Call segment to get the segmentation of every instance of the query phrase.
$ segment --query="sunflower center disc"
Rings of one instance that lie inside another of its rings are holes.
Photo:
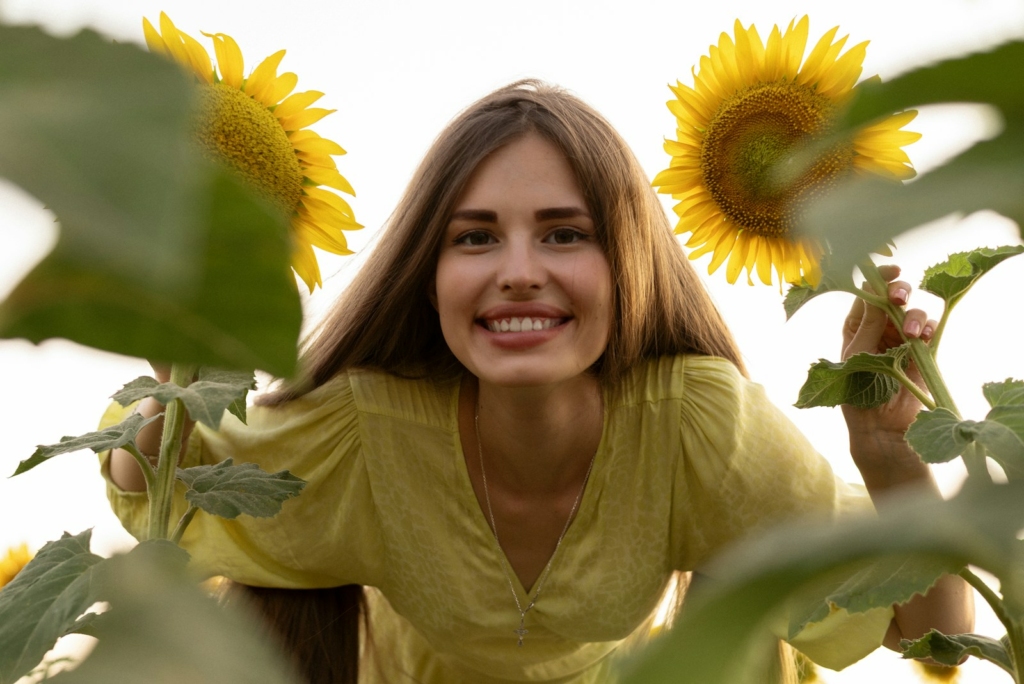
[[[223,83],[201,86],[196,126],[196,135],[204,151],[218,161],[226,162],[246,179],[262,194],[289,213],[299,204],[302,194],[303,175],[293,148],[284,130],[271,112],[245,93]]]
[[[770,83],[753,85],[725,101],[708,124],[701,149],[701,169],[706,187],[722,211],[741,228],[763,237],[776,237],[789,234],[802,204],[832,187],[851,169],[853,153],[849,145],[837,145],[822,152],[802,176],[780,182],[777,164],[796,146],[823,134],[834,120],[835,105],[809,88],[791,83]]]

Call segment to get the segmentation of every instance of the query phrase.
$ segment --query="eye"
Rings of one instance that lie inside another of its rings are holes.
[[[571,227],[559,227],[550,232],[546,237],[545,241],[553,244],[566,245],[585,240],[589,238],[588,234],[578,229]]]
[[[454,239],[453,244],[469,246],[483,246],[491,244],[495,241],[493,236],[488,232],[481,230],[473,230],[462,234]]]

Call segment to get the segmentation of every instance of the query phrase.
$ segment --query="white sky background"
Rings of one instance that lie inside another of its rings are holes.
[[[281,2],[92,0],[0,0],[0,18],[9,23],[40,23],[55,33],[68,34],[88,25],[117,40],[142,43],[141,18],[166,10],[179,28],[202,40],[199,31],[229,33],[241,44],[248,72],[272,51],[288,48],[281,70],[299,73],[299,88],[325,91],[321,105],[339,110],[313,127],[349,150],[338,166],[359,193],[352,206],[366,230],[349,236],[357,257],[321,256],[326,286],[306,303],[311,317],[322,311],[349,282],[431,140],[456,112],[492,89],[519,78],[538,77],[567,87],[602,112],[626,139],[651,177],[668,164],[661,140],[674,135],[675,121],[664,105],[670,81],[691,83],[690,68],[736,17],[755,23],[764,39],[773,25],[810,12],[812,41],[837,23],[853,44],[870,39],[864,74],[889,78],[917,64],[1024,35],[1024,3],[1020,0],[967,0],[823,2],[768,0],[713,2],[523,0],[499,3],[477,1],[305,1],[288,10]],[[777,289],[725,284],[724,269],[704,279],[739,341],[750,370],[846,480],[860,481],[848,454],[845,428],[839,410],[791,408],[809,364],[822,357],[838,360],[840,324],[851,301],[843,294],[816,299],[787,324]],[[38,347],[19,341],[0,341],[0,375],[6,383],[0,398],[0,474],[9,473],[40,444],[93,430],[111,392],[149,368],[145,363],[53,340]],[[132,544],[109,511],[92,454],[82,453],[63,457],[14,480],[0,479],[0,550],[25,540],[34,549],[62,533],[94,526],[94,549],[106,555]],[[1020,354],[1019,293],[1024,292],[1024,264],[1011,260],[984,278],[951,318],[940,363],[966,417],[982,417],[986,410],[979,385],[1010,376],[1024,378],[1024,358]],[[896,261],[916,286],[924,268],[953,251],[1021,242],[1015,224],[988,213],[946,221],[899,238]],[[0,297],[4,296],[53,244],[56,227],[38,202],[0,180]],[[922,170],[993,129],[992,119],[975,107],[924,110],[910,128],[926,135],[907,151]],[[909,667],[889,652],[880,652],[844,673],[825,673],[829,683],[910,681]],[[968,667],[962,682],[1002,681],[1003,675],[984,663]],[[945,492],[955,491],[962,473],[954,465],[935,468]],[[1001,627],[983,612],[977,631],[998,636]],[[937,300],[920,294],[912,300],[938,314]],[[705,272],[708,256],[696,264]]]

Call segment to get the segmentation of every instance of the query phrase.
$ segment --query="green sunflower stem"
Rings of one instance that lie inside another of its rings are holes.
[[[176,472],[187,412],[181,401],[176,399],[166,406],[159,458],[155,479],[155,486],[149,490],[149,522],[148,539],[168,539],[171,507]],[[189,385],[195,372],[195,366],[184,364],[172,364],[170,381],[182,387]]]
[[[1011,653],[1009,654],[1014,667],[1014,681],[1018,684],[1024,684],[1024,622],[1012,618],[1007,611],[1001,597],[968,567],[960,571],[959,576],[975,589],[990,606],[997,617],[1007,630]]]

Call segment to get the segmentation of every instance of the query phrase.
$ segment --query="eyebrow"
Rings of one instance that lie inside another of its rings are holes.
[[[571,206],[569,207],[557,207],[542,209],[535,212],[535,217],[537,221],[572,218],[581,216],[590,218],[589,213],[581,208]],[[456,211],[452,215],[451,220],[464,220],[491,223],[497,223],[498,218],[496,212],[488,210],[465,209]]]

